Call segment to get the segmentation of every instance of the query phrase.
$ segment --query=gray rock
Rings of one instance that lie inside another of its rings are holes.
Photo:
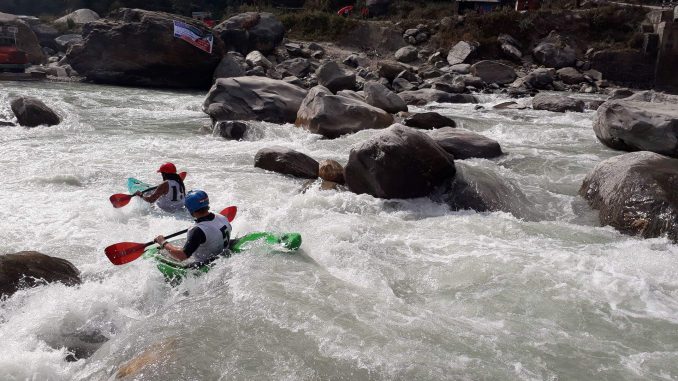
[[[599,209],[599,217],[601,225],[610,225],[626,234],[639,235],[645,238],[657,237],[665,235],[674,242],[678,242],[678,198],[675,193],[678,188],[678,160],[647,151],[640,151],[616,156],[599,163],[591,173],[586,176],[578,193],[587,200],[593,209]]]
[[[455,64],[457,65],[452,65],[449,70],[451,73],[460,74],[470,74],[471,69],[471,65],[469,64]]]
[[[447,127],[433,130],[429,135],[432,138],[446,151],[454,156],[455,159],[484,158],[492,158],[500,156],[503,154],[499,143],[491,139],[479,134],[470,131]]]
[[[407,65],[394,61],[383,60],[378,63],[378,72],[379,76],[387,79],[391,81],[397,77],[402,71],[410,69]]]
[[[19,124],[26,127],[36,127],[42,125],[50,126],[59,124],[62,121],[58,114],[51,109],[41,101],[35,98],[29,97],[21,97],[11,101],[11,108],[16,117]]]
[[[560,79],[566,84],[573,85],[581,83],[586,81],[586,77],[576,69],[572,67],[566,67],[558,70],[557,69],[557,73]]]
[[[63,259],[49,256],[33,251],[24,251],[16,253],[0,255],[0,296],[10,296],[18,290],[22,288],[33,287],[41,284],[56,283],[62,283],[66,285],[76,285],[80,283],[80,271],[68,261]]]
[[[513,61],[521,62],[522,58],[522,54],[520,50],[516,47],[510,44],[505,43],[500,45],[500,47],[504,56]]]
[[[310,157],[302,153],[284,147],[277,146],[260,149],[255,156],[254,166],[263,169],[297,177],[314,179],[318,177],[319,163]]]
[[[261,52],[255,50],[247,54],[245,58],[248,65],[252,67],[261,67],[265,69],[273,68],[272,62],[265,57]]]
[[[359,194],[366,193],[379,198],[412,198],[426,196],[432,192],[434,188],[454,176],[455,170],[453,159],[438,144],[425,134],[415,129],[396,124],[392,126],[351,150],[348,162],[345,168],[345,178],[348,188],[352,191]]]
[[[487,83],[508,84],[513,82],[517,76],[514,69],[507,65],[497,62],[488,60],[484,60],[476,63],[471,66],[471,74],[480,78]]]
[[[100,19],[100,16],[95,12],[89,9],[79,9],[67,15],[57,19],[52,22],[56,25],[67,26],[70,19],[75,25],[80,26],[90,22],[96,21]]]
[[[376,129],[385,128],[393,123],[393,117],[383,110],[357,100],[332,94],[328,89],[320,85],[311,89],[299,108],[295,124],[313,132],[328,138],[336,138],[346,134],[353,133],[367,129]]]
[[[508,44],[513,46],[517,48],[521,48],[523,45],[516,39],[510,35],[506,34],[500,34],[497,38],[498,43],[501,44]]]
[[[215,70],[213,76],[215,80],[218,78],[224,78],[237,77],[244,76],[247,68],[247,65],[244,58],[239,53],[233,52],[229,52],[224,55],[219,64]]]
[[[227,45],[227,50],[235,50],[246,56],[251,51],[257,50],[265,54],[271,53],[282,42],[285,32],[285,27],[273,14],[264,12],[260,13],[256,12],[248,12],[236,15],[217,25],[213,29]]]
[[[432,102],[445,103],[477,103],[477,99],[473,96],[469,94],[454,94],[432,89],[419,89],[421,90],[405,91],[398,94],[408,105],[420,105],[422,106]]]
[[[602,143],[611,148],[628,151],[650,151],[678,158],[678,108],[675,103],[663,102],[647,102],[636,100],[632,97],[623,99],[607,101],[599,107],[593,126],[595,134]]]
[[[229,120],[257,120],[278,123],[293,123],[296,119],[296,115],[302,101],[307,94],[306,90],[281,80],[277,80],[260,77],[236,77],[218,79],[208,94],[202,108],[214,121]]]
[[[342,67],[337,63],[333,61],[328,61],[316,70],[316,74],[319,84],[327,88],[334,93],[340,90],[346,90],[344,89],[353,90],[356,86],[356,75],[351,71]]]
[[[376,82],[366,82],[364,86],[365,102],[373,106],[381,109],[389,113],[396,113],[402,111],[408,111],[408,108],[404,101],[396,94],[381,84]]]
[[[454,120],[450,118],[435,112],[423,112],[414,114],[408,117],[404,120],[404,124],[409,127],[420,129],[436,129],[444,127],[456,127],[456,124]]]
[[[309,74],[312,68],[311,63],[308,59],[304,58],[293,58],[282,62],[276,66],[276,70],[287,76],[304,77]]]
[[[399,93],[406,91],[410,91],[416,89],[416,86],[407,80],[403,78],[395,78],[391,84],[394,90]]]
[[[341,90],[336,93],[336,95],[345,97],[362,102],[366,102],[365,96],[355,91],[351,90]]]
[[[553,69],[541,68],[536,69],[523,78],[523,82],[529,86],[534,89],[540,89],[542,90],[551,88],[553,84],[555,78]]]
[[[395,52],[395,59],[400,62],[408,63],[414,61],[418,59],[418,53],[417,49],[411,46],[406,46],[399,49]]]
[[[611,92],[608,100],[624,99],[634,95],[635,93],[631,90],[623,88],[619,89],[615,89]]]
[[[533,99],[532,103],[535,110],[544,110],[556,112],[565,112],[569,111],[578,112],[584,112],[584,101],[574,99],[566,96],[538,93]]]
[[[559,69],[565,67],[570,67],[576,65],[576,55],[574,50],[569,46],[559,46],[558,44],[549,42],[542,42],[535,47],[532,53],[536,61],[548,67]]]
[[[79,45],[83,43],[83,37],[79,34],[65,34],[55,38],[55,42],[60,49],[60,51],[67,51],[71,46],[75,45]]]
[[[460,41],[451,48],[447,56],[447,60],[450,65],[454,65],[464,63],[469,59],[473,57],[479,45],[475,42]]]

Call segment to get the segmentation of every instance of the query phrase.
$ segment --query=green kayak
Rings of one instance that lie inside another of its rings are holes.
[[[138,191],[144,192],[150,188],[154,187],[137,179],[133,178],[128,178],[127,180],[127,184],[128,190],[130,194],[133,194]]]
[[[302,242],[301,234],[295,233],[291,233],[277,234],[266,232],[253,232],[232,240],[230,244],[230,251],[225,252],[224,256],[229,256],[233,253],[242,253],[260,244],[264,244],[281,247],[287,251],[294,251],[298,249]],[[161,254],[158,246],[154,245],[145,250],[142,258],[155,261],[160,272],[164,275],[167,280],[174,281],[180,280],[189,275],[199,275],[202,273],[207,273],[212,267],[214,261],[200,266],[185,265]]]

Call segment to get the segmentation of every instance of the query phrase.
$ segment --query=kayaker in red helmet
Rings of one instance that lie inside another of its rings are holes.
[[[161,165],[157,172],[162,175],[163,181],[151,194],[145,195],[139,191],[134,194],[150,203],[155,203],[156,206],[165,211],[170,212],[175,212],[184,209],[185,187],[183,181],[177,173],[176,167],[172,162],[168,162]]]

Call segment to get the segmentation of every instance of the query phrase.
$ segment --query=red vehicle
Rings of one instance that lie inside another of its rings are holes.
[[[23,73],[29,65],[28,57],[27,53],[17,48],[16,43],[16,28],[12,27],[4,27],[0,27],[0,71],[5,71],[19,73]]]

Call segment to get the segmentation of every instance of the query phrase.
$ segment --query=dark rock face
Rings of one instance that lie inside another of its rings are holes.
[[[25,251],[11,254],[0,255],[0,295],[11,295],[21,288],[28,287],[33,287],[40,284],[59,282],[68,285],[75,285],[80,283],[80,272],[69,261],[62,259],[45,255],[34,251]]]
[[[40,100],[29,97],[22,97],[16,99],[11,102],[11,108],[17,119],[20,125],[27,127],[35,127],[41,125],[46,125],[48,126],[60,124],[61,120],[58,114],[51,109]]]
[[[655,67],[654,59],[650,55],[646,55],[639,51],[633,50],[603,50],[594,53],[591,58],[591,68],[600,72],[605,79],[617,82],[627,83],[631,83],[639,85],[646,85],[654,83]]]
[[[551,42],[542,42],[535,47],[532,53],[536,61],[548,67],[559,69],[565,67],[575,66],[576,62],[576,55],[574,49],[567,45],[562,45]]]
[[[650,151],[678,158],[678,96],[675,103],[667,103],[636,101],[633,97],[624,99],[608,101],[602,104],[599,108],[593,126],[595,134],[601,142],[610,148],[627,151]]]
[[[239,77],[244,76],[247,69],[247,65],[243,56],[238,53],[232,52],[227,52],[221,60],[214,72],[213,77],[216,81],[217,78],[224,78]]]
[[[60,34],[58,30],[50,25],[41,23],[39,24],[30,25],[38,40],[40,45],[44,47],[48,47],[53,50],[57,51],[59,48],[55,41],[55,40]]]
[[[307,178],[314,179],[318,177],[319,163],[310,157],[302,153],[283,147],[276,146],[274,147],[266,148],[259,150],[255,156],[254,166],[259,168],[301,178]]]
[[[83,45],[74,45],[70,48],[66,57],[69,64],[81,75],[94,82],[121,85],[179,88],[198,88],[207,89],[212,84],[213,74],[224,53],[222,40],[215,35],[212,53],[207,53],[180,39],[174,37],[174,20],[180,20],[206,33],[210,32],[200,22],[167,13],[121,8],[110,13],[108,18],[86,24],[83,28]]]
[[[390,113],[396,113],[402,111],[408,111],[408,108],[404,101],[396,94],[383,85],[377,82],[368,82],[364,84],[365,101],[366,103]]]
[[[409,105],[425,105],[432,102],[445,103],[477,103],[477,99],[473,95],[467,94],[455,94],[433,89],[419,89],[421,90],[404,91],[397,94]]]
[[[471,66],[471,74],[480,78],[487,83],[507,84],[513,82],[517,76],[513,68],[507,65],[495,61],[485,60],[486,61],[481,61]]]
[[[218,134],[225,139],[230,140],[239,140],[243,139],[248,129],[248,127],[245,123],[241,122],[233,121],[220,121],[215,124],[214,129],[214,133]]]
[[[296,119],[296,115],[302,101],[307,94],[306,90],[282,80],[275,80],[262,77],[246,77],[224,78],[218,79],[208,94],[203,106],[203,111],[209,115],[213,121],[230,120],[256,120],[277,123],[293,123]]]
[[[652,152],[642,151],[616,156],[604,161],[596,166],[592,172],[585,178],[579,193],[594,209],[598,209],[601,225],[610,225],[626,234],[637,234],[647,238],[665,235],[674,242],[678,242],[678,170],[678,159],[672,159]]]
[[[214,31],[219,34],[221,38],[226,44],[227,50],[235,50],[245,55],[252,51],[256,50],[266,54],[270,53],[282,42],[285,31],[283,24],[270,13],[245,12],[232,17],[220,24],[214,27]]]
[[[453,155],[455,159],[484,158],[494,158],[502,155],[503,153],[498,142],[479,134],[470,131],[447,127],[432,131],[429,136],[435,140],[444,150]]]
[[[334,93],[341,90],[354,90],[356,83],[356,78],[355,73],[342,67],[337,63],[333,61],[329,61],[322,65],[316,70],[316,74],[319,84],[327,88]]]
[[[396,124],[351,150],[345,170],[345,177],[346,183],[351,191],[360,194],[366,193],[378,198],[411,198],[427,196],[437,186],[454,176],[455,172],[454,162],[450,155],[446,152],[429,137],[422,132],[408,127]]]
[[[341,164],[336,161],[332,160],[324,160],[319,163],[319,177],[327,181],[339,184],[344,184],[344,169]]]
[[[533,98],[533,109],[538,110],[544,110],[556,112],[564,112],[568,111],[579,112],[583,112],[585,105],[583,101],[559,95],[546,94],[540,93]]]
[[[336,138],[346,134],[353,133],[367,129],[379,129],[388,127],[393,121],[393,117],[385,111],[355,99],[333,94],[327,88],[317,86],[311,89],[299,108],[295,124],[315,133],[320,134],[328,138]]]
[[[422,113],[417,113],[408,117],[404,120],[404,124],[409,127],[420,129],[435,129],[445,127],[456,127],[456,122],[452,119],[435,112],[424,112]]]

